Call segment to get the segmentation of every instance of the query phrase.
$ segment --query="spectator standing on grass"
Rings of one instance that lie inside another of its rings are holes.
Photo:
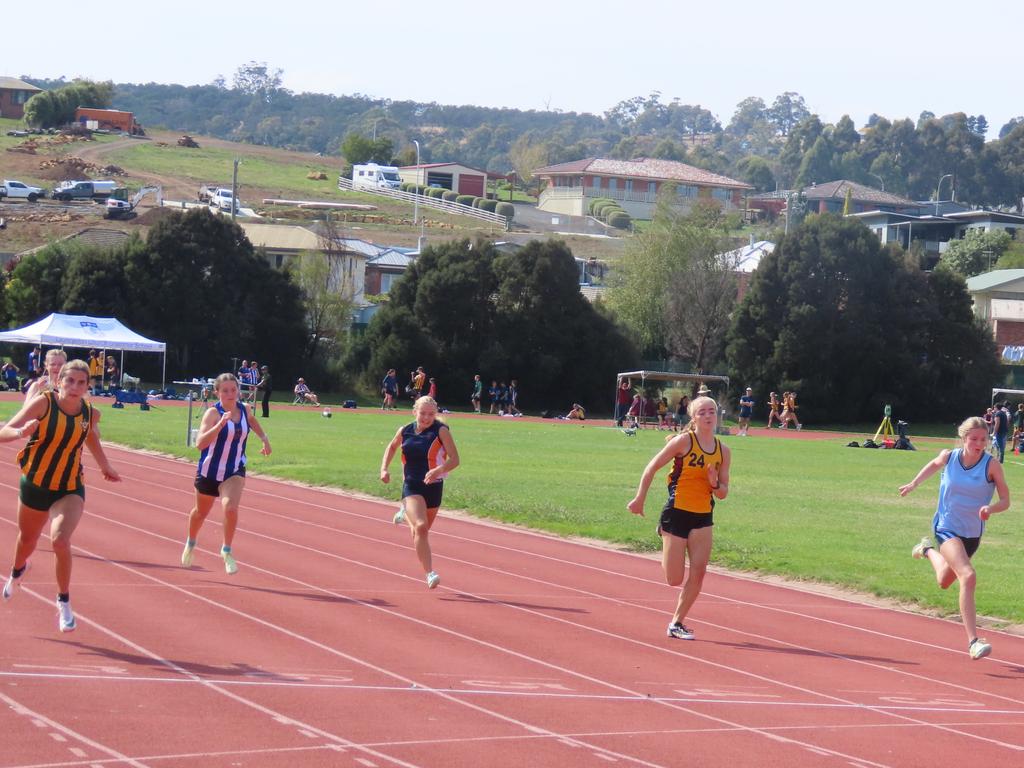
[[[947,589],[955,581],[959,581],[959,610],[968,640],[968,652],[972,659],[979,659],[991,654],[991,644],[977,637],[975,594],[977,577],[971,559],[979,547],[986,523],[992,515],[1007,510],[1010,505],[1010,496],[1001,464],[992,460],[992,456],[986,452],[989,440],[987,424],[981,417],[969,417],[958,428],[958,448],[944,449],[921,469],[911,482],[898,488],[900,496],[904,497],[932,475],[941,471],[937,509],[933,517],[932,526],[937,548],[927,536],[912,549],[912,557],[928,559],[940,588]],[[999,501],[992,504],[993,493],[998,493]]]
[[[747,437],[754,403],[754,399],[752,395],[752,388],[747,387],[744,395],[739,398],[739,413],[738,417],[739,425],[738,435]]]
[[[683,394],[678,401],[676,410],[674,430],[685,431],[690,421],[688,411],[690,400],[686,394]]]
[[[64,350],[55,348],[47,351],[44,362],[44,371],[26,390],[26,399],[30,399],[38,395],[57,390],[60,382],[62,368],[67,361],[67,355]],[[88,374],[88,365],[86,369]]]
[[[620,382],[616,392],[615,413],[615,422],[617,427],[622,427],[632,400],[631,382],[627,379],[622,379]]]
[[[475,374],[474,376],[473,387],[471,395],[471,403],[474,413],[479,414],[481,413],[482,390],[483,386],[480,374]]]
[[[270,414],[269,403],[273,391],[272,386],[272,377],[268,366],[264,365],[260,367],[260,378],[256,386],[256,391],[261,395],[262,418],[269,418]]]
[[[104,368],[104,363],[95,350],[91,350],[87,361],[89,370],[90,385],[94,393],[97,394],[102,390],[102,383]]]
[[[422,397],[425,393],[427,378],[426,374],[422,366],[417,368],[413,375],[412,387],[413,391],[412,396],[414,400]]]
[[[85,398],[89,384],[89,369],[86,361],[74,360],[63,365],[58,374],[58,386],[30,397],[15,416],[0,431],[0,442],[31,435],[17,459],[22,471],[17,518],[18,532],[11,571],[2,591],[4,600],[12,599],[26,571],[44,527],[49,522],[49,538],[54,555],[57,596],[58,629],[62,632],[75,631],[76,623],[70,602],[70,584],[72,569],[72,552],[71,539],[83,514],[85,490],[82,468],[82,448],[87,447],[99,466],[99,472],[106,481],[119,481],[119,475],[107,459],[100,441],[99,424],[101,415]]]
[[[1017,409],[1013,418],[1013,447],[1014,453],[1018,451],[1020,446],[1020,442],[1024,437],[1024,402],[1018,404]]]
[[[241,398],[243,402],[248,402],[254,405],[259,397],[259,393],[257,388],[261,377],[261,367],[257,360],[254,359],[249,366],[249,373],[247,379],[243,382],[245,386],[241,387]]]
[[[109,382],[110,389],[114,389],[118,388],[120,382],[119,375],[119,371],[117,361],[114,355],[108,355],[106,361],[106,376]]]
[[[239,505],[245,483],[246,467],[246,443],[250,430],[263,440],[261,452],[266,457],[272,453],[269,438],[245,404],[241,402],[239,382],[234,373],[223,373],[215,379],[214,390],[218,399],[203,415],[195,446],[201,451],[194,483],[194,505],[189,514],[187,540],[181,555],[181,562],[184,567],[191,567],[198,535],[215,501],[220,498],[223,513],[221,554],[227,575],[237,573],[238,566],[232,552],[233,540],[237,526]]]
[[[656,473],[669,462],[674,462],[668,478],[668,500],[662,511],[657,531],[662,541],[662,566],[666,582],[672,586],[684,585],[667,629],[668,638],[694,639],[694,631],[683,623],[700,593],[712,549],[713,512],[716,500],[726,499],[729,489],[730,450],[715,436],[718,416],[718,405],[711,397],[699,396],[692,401],[689,407],[692,429],[667,439],[666,444],[645,467],[636,494],[626,507],[634,514],[643,516],[646,496]],[[689,574],[686,578],[686,560],[689,560]]]
[[[511,379],[507,394],[508,398],[508,407],[507,412],[514,416],[522,415],[518,407],[519,388],[517,379]]]
[[[438,416],[437,404],[431,397],[420,397],[413,406],[414,422],[399,428],[385,450],[380,467],[380,480],[386,484],[390,482],[389,467],[396,453],[400,450],[403,464],[402,505],[393,520],[397,524],[406,521],[410,529],[417,557],[424,572],[427,587],[432,590],[440,583],[440,576],[433,570],[429,533],[436,519],[443,498],[443,481],[460,463],[459,455],[447,425]]]
[[[436,381],[434,377],[430,377],[428,389],[427,396],[437,401],[437,386]]]
[[[41,371],[41,348],[37,346],[31,349],[27,359],[27,371],[30,372],[36,371],[37,373]]]
[[[1009,429],[1010,419],[1007,402],[1003,402],[997,406],[993,412],[992,429],[993,438],[997,449],[999,462],[1000,464],[1004,463],[1005,447]]]
[[[383,399],[381,409],[386,410],[395,409],[395,400],[398,394],[398,385],[396,369],[390,368],[381,382]]]
[[[769,409],[767,428],[771,428],[775,420],[781,429],[784,425],[781,418],[781,405],[776,392],[770,392],[768,405]]]
[[[498,381],[493,380],[488,390],[488,394],[490,401],[489,413],[496,414],[499,406],[499,398]]]

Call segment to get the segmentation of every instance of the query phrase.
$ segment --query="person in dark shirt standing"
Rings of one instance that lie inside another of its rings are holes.
[[[269,418],[269,404],[272,393],[272,378],[267,364],[260,367],[260,378],[255,389],[261,394],[262,418]]]

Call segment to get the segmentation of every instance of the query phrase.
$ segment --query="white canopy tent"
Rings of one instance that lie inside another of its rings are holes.
[[[128,328],[115,318],[103,318],[80,315],[68,315],[53,313],[29,325],[21,328],[0,332],[0,342],[4,342],[110,350],[122,351],[120,369],[123,375],[123,351],[158,352],[163,355],[162,389],[166,379],[166,343],[146,338]]]
[[[994,405],[998,395],[1015,395],[1024,397],[1024,390],[1008,388],[992,388],[991,403]]]

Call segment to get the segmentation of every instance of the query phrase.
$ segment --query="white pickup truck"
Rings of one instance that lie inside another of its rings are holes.
[[[4,179],[0,185],[0,198],[8,197],[25,199],[30,202],[34,202],[40,198],[45,197],[45,190],[25,184],[19,181]]]
[[[233,197],[231,189],[223,188],[217,188],[213,193],[208,204],[223,211],[231,212],[233,207],[236,214],[239,209],[239,202]]]

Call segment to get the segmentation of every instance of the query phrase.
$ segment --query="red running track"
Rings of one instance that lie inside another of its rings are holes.
[[[404,529],[390,524],[394,505],[249,476],[235,548],[241,571],[229,578],[221,567],[217,512],[204,527],[193,569],[178,566],[191,495],[191,464],[111,448],[124,483],[102,483],[92,466],[85,518],[77,533],[73,593],[79,630],[64,636],[56,631],[51,553],[44,542],[17,598],[0,607],[0,768],[56,766],[336,766],[362,768],[401,766],[787,766],[932,766],[958,758],[989,767],[1024,765],[1024,638],[990,631],[994,656],[974,663],[967,657],[960,625],[717,572],[710,574],[692,617],[697,641],[671,640],[663,635],[677,592],[661,583],[660,566],[650,558],[443,514],[431,535],[441,587],[427,591]],[[17,474],[11,445],[0,447],[0,568],[14,539]]]

